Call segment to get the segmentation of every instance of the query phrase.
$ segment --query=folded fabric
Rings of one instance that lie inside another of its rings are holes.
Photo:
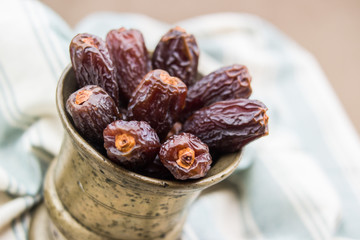
[[[183,239],[235,239],[311,239],[360,238],[360,160],[360,143],[357,135],[316,60],[307,52],[280,32],[270,24],[255,16],[244,14],[225,13],[203,16],[176,23],[195,35],[201,50],[199,71],[206,74],[221,66],[237,63],[247,65],[252,76],[253,94],[250,98],[262,100],[268,106],[270,135],[245,147],[241,166],[229,179],[205,192],[192,207],[184,230]],[[2,34],[0,38],[0,239],[26,239],[31,217],[29,210],[42,199],[42,182],[48,163],[58,152],[61,143],[63,131],[56,112],[55,101],[55,90],[57,81],[62,71],[69,62],[68,46],[71,39],[77,32],[87,32],[104,37],[109,30],[122,26],[142,30],[148,49],[153,49],[162,35],[172,26],[142,15],[131,14],[100,13],[84,18],[73,31],[51,10],[37,1],[27,0],[0,1],[0,29]]]

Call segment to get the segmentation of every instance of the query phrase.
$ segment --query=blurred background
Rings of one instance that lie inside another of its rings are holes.
[[[126,1],[122,0],[41,0],[53,9],[69,23],[70,27],[74,25],[88,14],[99,11],[127,12],[144,14],[159,20],[171,23],[199,15],[220,12],[235,12],[255,14],[268,21],[274,25],[313,54],[319,62],[350,118],[360,135],[360,78],[358,72],[360,68],[360,0],[305,0],[299,1],[277,0],[254,0],[250,1],[240,0],[185,0],[177,1],[155,0],[131,0]]]

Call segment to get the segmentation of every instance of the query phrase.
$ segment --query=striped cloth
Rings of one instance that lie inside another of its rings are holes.
[[[268,23],[254,16],[244,14],[226,13],[197,17],[176,24],[195,34],[202,52],[199,67],[203,73],[208,73],[221,66],[237,63],[247,65],[253,78],[253,98],[261,100],[268,106],[270,135],[248,145],[244,151],[243,161],[236,172],[225,181],[204,192],[192,207],[184,230],[183,239],[195,240],[284,239],[360,239],[360,143],[359,138],[330,86],[318,63],[311,55]],[[141,15],[101,13],[87,17],[72,30],[53,12],[38,1],[26,0],[1,0],[0,5],[0,232],[0,239],[26,239],[31,217],[30,209],[42,199],[42,180],[49,162],[58,152],[62,138],[62,128],[56,113],[54,93],[57,81],[64,67],[69,63],[68,46],[70,40],[77,32],[88,32],[104,37],[108,30],[122,26],[136,28],[142,31],[149,49],[153,49],[160,38],[171,26]]]

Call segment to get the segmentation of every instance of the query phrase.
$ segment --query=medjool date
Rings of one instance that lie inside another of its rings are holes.
[[[244,98],[248,98],[251,94],[252,90],[250,85],[251,81],[251,77],[246,66],[235,64],[234,65],[223,67],[205,76],[188,89],[185,108],[183,112],[184,114],[184,120],[191,115],[194,111],[211,104],[217,102],[230,99]]]
[[[198,137],[209,146],[210,150],[220,153],[234,152],[239,150],[248,143],[256,139],[268,134],[268,116],[266,115],[267,107],[261,102],[256,100],[242,99],[235,99],[218,102],[197,111],[183,124],[183,131],[191,133]]]
[[[159,151],[160,145],[159,139],[155,131],[151,128],[149,124],[143,121],[127,121],[119,120],[109,124],[103,131],[104,142],[104,146],[107,152],[107,155],[111,160],[132,170],[138,170],[154,160]]]
[[[172,136],[161,146],[159,154],[160,159],[164,166],[169,169],[169,170],[176,179],[184,180],[189,179],[194,179],[202,177],[206,175],[211,166],[212,160],[209,150],[208,146],[201,141],[200,139],[193,135],[188,133],[180,133],[182,134]]]
[[[114,100],[117,106],[119,106],[119,88],[116,80],[114,67],[105,43],[101,38],[87,33],[83,33],[75,36],[70,43],[70,55],[73,68],[74,68],[75,74],[79,88],[81,88],[87,85],[97,85],[103,88]]]
[[[153,69],[162,69],[167,71],[171,76],[175,76],[179,78],[188,86],[192,85],[194,83],[197,72],[198,63],[199,55],[199,51],[198,46],[195,39],[193,35],[189,34],[183,29],[179,27],[175,27],[167,32],[161,39],[157,45],[154,51],[152,58],[152,63]]]
[[[157,133],[160,139],[163,140],[179,117],[179,115],[184,108],[187,89],[186,85],[179,79],[175,77],[171,77],[166,71],[158,69],[148,73],[141,82],[133,94],[128,106],[128,119],[147,121]]]
[[[120,118],[119,111],[113,99],[103,89],[98,86],[94,85],[88,85],[75,92],[70,95],[66,103],[66,108],[68,112],[72,118],[75,126],[84,138],[88,141],[92,143],[99,144],[103,144],[103,139],[102,135],[103,131],[108,124]]]
[[[107,34],[106,39],[106,43],[115,66],[117,71],[117,80],[123,97],[124,102],[128,103],[132,93],[140,82],[145,74],[150,70],[150,62],[146,46],[144,41],[143,36],[140,31],[133,29],[128,30],[124,28],[121,28],[116,30],[112,30]]]

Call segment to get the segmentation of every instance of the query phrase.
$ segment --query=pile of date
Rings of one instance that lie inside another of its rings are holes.
[[[251,94],[251,78],[245,66],[236,64],[218,69],[204,76],[199,77],[198,72],[199,49],[194,37],[179,26],[171,29],[161,38],[152,54],[147,51],[142,33],[138,30],[122,28],[108,32],[105,41],[97,36],[85,33],[76,35],[70,43],[70,56],[79,89],[70,95],[66,103],[66,108],[71,117],[76,128],[85,140],[115,163],[140,174],[161,179],[173,179],[184,180],[204,177],[221,154],[239,151],[243,146],[256,139],[268,134],[268,119],[266,106],[261,101],[248,99]]]

